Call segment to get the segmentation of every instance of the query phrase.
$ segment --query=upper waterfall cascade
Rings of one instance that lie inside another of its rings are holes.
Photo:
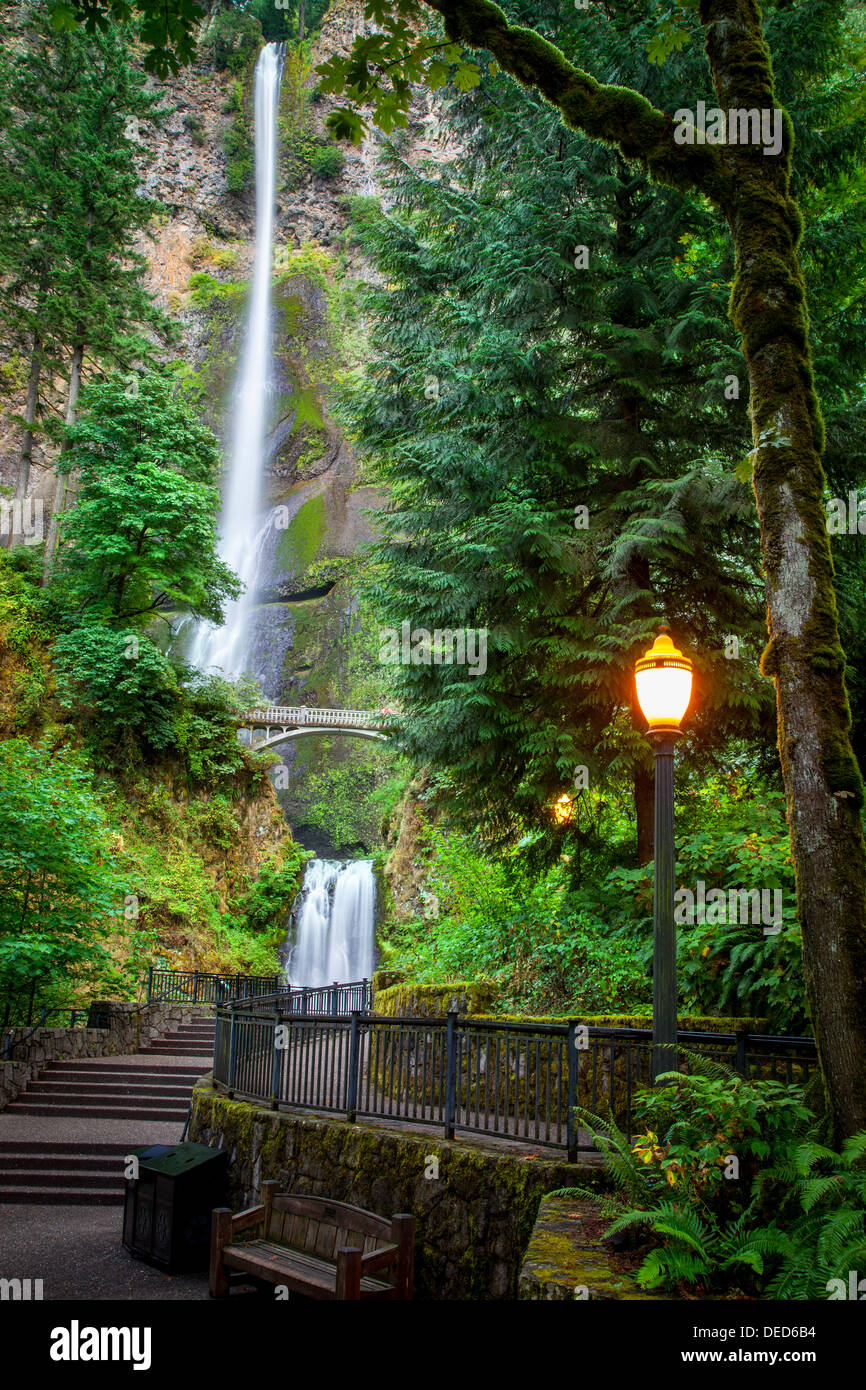
[[[227,678],[235,679],[247,669],[249,652],[250,612],[258,585],[263,549],[271,518],[262,516],[263,479],[267,461],[266,443],[273,390],[271,298],[278,129],[278,107],[284,57],[284,44],[267,44],[259,54],[254,77],[256,232],[253,273],[243,352],[233,408],[232,442],[223,503],[220,543],[220,556],[239,576],[245,587],[240,597],[227,605],[223,627],[200,623],[191,646],[190,661],[201,670],[217,666]]]

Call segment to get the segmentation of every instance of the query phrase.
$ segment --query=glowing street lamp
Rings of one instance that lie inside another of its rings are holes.
[[[573,803],[571,798],[567,793],[563,793],[553,804],[552,808],[553,816],[557,823],[562,825],[571,823],[573,819]]]
[[[674,644],[667,629],[663,627],[650,650],[636,661],[636,683],[638,703],[649,725],[648,736],[652,740],[655,763],[654,933],[653,962],[653,1076],[677,1069],[677,1006],[676,939],[674,916],[675,875],[674,810],[674,745],[680,734],[680,723],[688,707],[692,690],[692,663]]]

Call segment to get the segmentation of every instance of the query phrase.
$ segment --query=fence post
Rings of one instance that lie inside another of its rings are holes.
[[[743,1029],[736,1030],[736,1068],[739,1073],[745,1077],[748,1077],[748,1064],[746,1048],[748,1035],[748,1031]]]
[[[198,1002],[198,991],[199,973],[196,969],[194,976],[194,980],[193,997],[192,1001],[194,1004]]]
[[[566,1045],[567,1051],[567,1113],[566,1117],[567,1161],[571,1163],[577,1163],[577,1129],[574,1110],[577,1100],[578,1060],[577,1055],[577,1021],[568,1020]]]
[[[445,1138],[449,1140],[454,1139],[454,1123],[456,1107],[457,1059],[457,1041],[456,1024],[458,1016],[457,1011],[449,1010],[447,1016],[446,1039],[446,1086],[445,1109]]]
[[[338,1005],[339,987],[338,982],[334,981],[332,985],[331,990],[331,1013],[336,1017],[338,1013]]]
[[[148,967],[147,990],[147,1003],[151,1002],[152,996],[152,985],[154,968],[152,964]]]
[[[303,1016],[307,1016],[308,1008],[307,1009],[309,987],[303,987],[302,992],[302,999],[301,1001],[302,1005],[301,1012]]]
[[[351,1021],[347,1091],[347,1123],[355,1123],[356,1118],[359,1072],[360,1048],[360,1031],[359,1012],[356,1008],[351,1015]]]
[[[236,1065],[236,1038],[237,1018],[235,1009],[232,1006],[231,1013],[229,1054],[228,1079],[227,1092],[229,1098],[233,1098],[234,1092],[235,1071]]]
[[[273,1111],[278,1109],[278,1097],[280,1068],[279,1051],[276,1040],[277,1029],[280,1025],[279,1013],[274,1014],[274,1030],[273,1053],[271,1085],[271,1098],[270,1107]]]
[[[370,984],[366,976],[362,982],[362,1007],[366,1013],[369,1011],[371,1000],[371,993]]]

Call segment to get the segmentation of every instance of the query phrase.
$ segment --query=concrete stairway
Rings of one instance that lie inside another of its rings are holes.
[[[151,1142],[154,1122],[167,1126],[164,1142],[179,1141],[189,1106],[193,1084],[211,1066],[214,1032],[214,1021],[201,1019],[130,1056],[50,1063],[4,1113],[15,1125],[15,1138],[7,1138],[0,1123],[0,1203],[103,1205],[123,1202],[123,1157],[135,1147]],[[29,1123],[22,1117],[34,1117],[32,1140],[23,1134]],[[135,1138],[136,1126],[146,1129],[141,1138]],[[45,1120],[50,1124],[51,1138],[45,1138]]]

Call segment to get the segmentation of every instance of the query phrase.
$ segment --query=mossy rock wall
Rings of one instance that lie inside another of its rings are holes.
[[[597,1213],[587,1200],[550,1194],[542,1199],[519,1279],[518,1298],[537,1301],[640,1300],[661,1297],[641,1289],[632,1274],[622,1269],[614,1253],[601,1244],[597,1232]]]
[[[230,1201],[235,1211],[255,1202],[262,1180],[275,1178],[285,1190],[346,1201],[385,1216],[407,1211],[416,1215],[416,1297],[420,1299],[513,1299],[517,1294],[517,1280],[542,1196],[554,1187],[602,1184],[599,1167],[569,1165],[537,1150],[499,1152],[464,1141],[458,1142],[322,1118],[275,1112],[223,1097],[205,1080],[194,1089],[189,1139],[229,1151]]]
[[[399,983],[384,989],[378,989],[374,978],[373,1013],[389,1017],[443,1017],[453,1010],[462,1015],[483,1015],[489,1010],[495,996],[495,986],[487,982],[446,982],[440,985],[424,985],[412,983]]]

